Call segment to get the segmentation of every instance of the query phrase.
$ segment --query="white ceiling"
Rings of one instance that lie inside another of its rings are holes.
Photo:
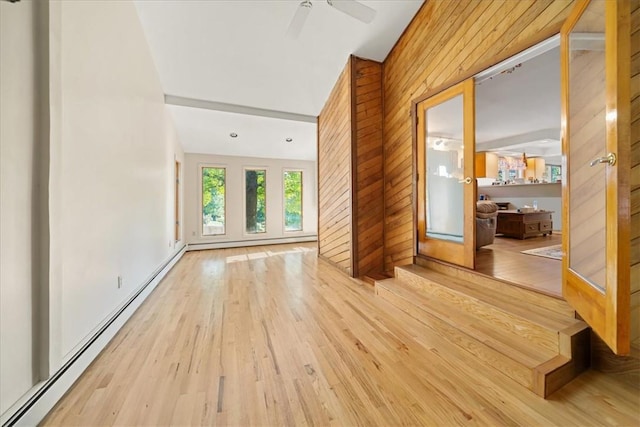
[[[481,82],[476,85],[476,138],[478,146],[493,141],[508,138],[516,135],[527,134],[545,129],[556,129],[555,139],[559,139],[560,133],[560,61],[559,48],[557,47],[509,68],[505,71]]]
[[[136,0],[136,5],[165,93],[173,96],[310,116],[318,116],[350,54],[379,61],[383,61],[424,0],[364,0],[360,1],[378,11],[372,23],[365,24],[331,7],[323,0],[314,0],[312,10],[298,39],[294,40],[286,37],[287,28],[299,5],[300,0],[212,0],[206,1],[184,0]],[[286,158],[316,158],[316,125],[301,125],[293,120],[267,119],[244,114],[205,112],[195,108],[176,107],[172,109],[183,147],[188,152],[233,155],[247,152],[256,157],[273,157],[273,149],[266,140],[281,140],[296,133],[295,148],[278,153]],[[230,131],[245,136],[233,145],[226,144]]]
[[[496,150],[502,155],[519,155],[524,152],[529,157],[544,157],[549,164],[561,164],[560,122],[561,118],[560,83],[560,55],[557,41],[547,43],[556,46],[543,53],[518,63],[515,68],[509,67],[506,71],[476,85],[476,134],[478,151]]]
[[[299,0],[136,0],[136,6],[154,58],[167,99],[171,111],[185,152],[258,157],[312,160],[316,159],[317,131],[315,122],[350,54],[383,61],[424,0],[361,0],[378,12],[372,24],[365,24],[329,6],[325,0],[316,0],[299,38],[295,40],[286,37],[287,28],[299,5]],[[488,78],[485,72],[476,88],[476,138],[479,151],[523,152],[535,156],[558,157],[560,153],[559,53],[557,48],[544,47],[542,51],[524,55],[507,66],[508,70]],[[456,139],[455,131],[444,126],[438,133]],[[233,131],[239,135],[235,140],[228,135]],[[497,65],[498,72],[506,67]]]
[[[233,156],[286,159],[316,160],[316,124],[304,122],[217,111],[206,109],[181,106],[169,105],[178,132],[185,152],[194,153],[204,153]],[[230,136],[233,131],[238,135],[235,139]],[[285,138],[291,138],[292,142],[287,142]]]

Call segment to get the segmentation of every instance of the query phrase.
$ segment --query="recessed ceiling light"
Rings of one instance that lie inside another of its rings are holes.
[[[239,135],[238,134],[234,132],[232,132],[231,134],[230,132],[230,137],[235,138]]]
[[[294,140],[291,138],[286,138],[286,142],[291,142]]]

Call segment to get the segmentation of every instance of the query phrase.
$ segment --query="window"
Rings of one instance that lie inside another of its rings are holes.
[[[225,234],[226,177],[226,168],[202,167],[202,236],[215,235],[221,235]]]
[[[262,233],[266,232],[266,170],[245,170],[245,195],[246,233]]]
[[[555,165],[551,165],[547,166],[548,171],[547,174],[549,176],[550,180],[551,183],[555,183],[559,181],[561,181],[562,175],[562,173],[561,166]]]
[[[285,231],[300,231],[303,229],[302,224],[302,171],[284,171],[283,177],[284,195],[284,219]]]

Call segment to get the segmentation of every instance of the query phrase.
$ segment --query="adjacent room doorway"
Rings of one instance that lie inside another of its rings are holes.
[[[418,254],[474,269],[479,272],[557,297],[562,295],[561,269],[562,197],[561,190],[562,150],[560,140],[560,38],[556,36],[539,44],[417,104],[417,208]],[[492,206],[499,212],[475,212]]]
[[[477,219],[476,235],[491,234],[492,230],[487,224],[495,225],[495,238],[483,240],[476,251],[475,271],[557,297],[562,297],[562,186],[561,182],[563,166],[561,139],[561,92],[560,37],[555,36],[475,76],[476,124],[476,148],[475,157],[478,200],[490,200],[498,205],[497,216],[491,220]]]
[[[546,53],[553,54],[551,39],[475,76],[445,91],[428,95],[416,105],[416,245],[416,254],[474,269],[483,268],[496,277],[506,259],[519,269],[513,278],[500,277],[512,283],[564,298],[616,354],[628,354],[630,346],[631,285],[630,278],[630,117],[629,10],[623,3],[601,0],[578,0],[560,32],[560,76],[549,80],[560,83],[555,92],[560,98],[560,114],[550,105],[533,102],[543,89],[534,87],[535,76],[542,76],[544,67],[539,64]],[[550,267],[528,267],[536,257],[508,248],[521,245],[510,239],[518,238],[532,244],[538,239],[545,244],[554,243],[558,233],[562,233],[562,262]],[[496,237],[490,242],[484,241],[479,213],[490,216],[481,197],[504,200],[508,213],[496,215]],[[546,193],[529,193],[537,188],[547,188],[557,171],[546,164],[561,169],[561,196],[554,209],[546,206]],[[533,151],[553,143],[559,132],[553,126],[559,115],[562,164],[556,165],[541,155],[532,156]],[[482,96],[482,83],[515,80],[505,99],[496,97],[500,90],[489,90]],[[546,270],[560,273],[557,290],[547,291],[535,287]],[[498,178],[476,175],[493,163],[498,163]],[[497,159],[475,159],[476,146],[496,155]],[[506,146],[516,150],[515,156],[499,155]],[[549,126],[542,120],[549,111],[552,122]],[[517,80],[528,69],[532,76]],[[451,102],[458,94],[462,94],[462,102]],[[448,215],[440,212],[442,205],[448,206]],[[528,274],[534,283],[525,283],[523,279]],[[516,192],[496,194],[497,189]],[[563,214],[554,218],[555,208]],[[488,254],[483,261],[481,249]],[[491,178],[491,182],[476,181]]]

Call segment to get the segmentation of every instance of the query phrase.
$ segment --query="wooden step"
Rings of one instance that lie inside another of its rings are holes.
[[[520,287],[516,284],[511,283],[475,272],[475,271],[433,260],[429,260],[422,258],[417,258],[416,261],[417,266],[424,267],[429,269],[449,276],[458,278],[474,285],[473,287],[477,292],[481,292],[508,301],[525,301],[531,305],[541,307],[566,317],[575,317],[575,310],[571,307],[563,300],[555,297],[542,294],[529,289]]]
[[[549,309],[542,299],[534,303],[511,299],[510,305],[504,297],[493,297],[487,289],[453,276],[417,266],[396,267],[395,278],[377,281],[375,288],[377,294],[443,337],[511,379],[544,398],[561,387],[587,368],[589,363],[589,329],[584,322],[562,314],[559,305],[551,304],[554,308]]]
[[[539,330],[539,334],[545,335],[552,331],[573,325],[577,321],[571,316],[548,309],[541,301],[530,301],[528,295],[517,296],[511,295],[505,296],[496,291],[484,289],[469,281],[418,266],[412,265],[410,266],[396,267],[396,277],[410,285],[426,292],[443,293],[449,298],[467,306],[471,310],[475,307],[479,307],[481,316],[487,307],[492,307],[496,308],[487,315],[506,313],[507,319],[502,314],[499,319],[503,319],[515,329],[520,330],[522,326],[517,323],[512,324],[513,320],[507,315],[512,314],[518,317],[526,316],[526,320],[532,320],[532,327]],[[557,349],[557,340],[555,334],[547,338],[553,341],[553,349]],[[531,338],[536,338],[535,332]]]
[[[363,282],[369,285],[374,286],[375,286],[376,281],[380,281],[389,278],[394,277],[390,274],[385,272],[377,272],[373,273],[369,273],[359,278],[363,281]]]
[[[534,362],[540,362],[557,353],[558,345],[557,335],[526,320],[470,299],[465,301],[463,297],[452,295],[444,295],[438,292],[434,293],[408,286],[406,282],[399,278],[391,282],[385,282],[385,286],[395,285],[394,292],[401,295],[408,301],[412,300],[427,310],[443,319],[451,319],[451,324],[460,326],[461,330],[469,331],[472,336],[484,336],[483,341],[492,343],[497,346],[502,346],[514,351],[521,349],[524,358],[533,357],[540,353],[540,359],[535,358]],[[537,346],[531,346],[531,341],[535,341]]]

